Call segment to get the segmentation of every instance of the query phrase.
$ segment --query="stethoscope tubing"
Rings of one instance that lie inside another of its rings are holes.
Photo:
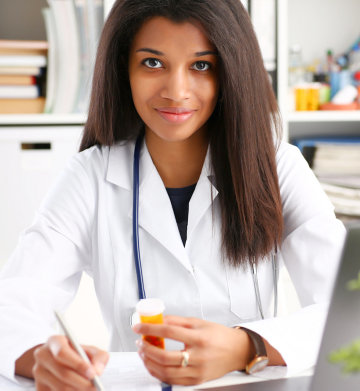
[[[136,141],[134,153],[133,172],[133,248],[135,265],[137,278],[138,288],[138,292],[139,300],[146,298],[142,272],[141,258],[140,254],[139,235],[139,226],[138,222],[139,210],[139,171],[140,151],[143,138],[142,136],[139,136]]]
[[[133,173],[133,246],[134,258],[137,280],[139,300],[146,298],[142,272],[139,239],[139,226],[138,222],[139,210],[139,167],[141,146],[143,139],[143,135],[140,135],[136,141],[134,152]],[[251,263],[251,269],[257,305],[261,318],[264,319],[264,314],[258,281],[257,270],[256,264]],[[274,317],[277,317],[278,297],[278,291],[277,287],[278,281],[278,275],[276,255],[271,254],[274,290]]]

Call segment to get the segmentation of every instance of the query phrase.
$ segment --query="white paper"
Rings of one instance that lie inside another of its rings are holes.
[[[159,381],[150,375],[144,366],[137,352],[123,352],[121,353],[111,353],[110,359],[102,376],[101,379],[106,391],[117,391],[121,389],[128,391],[161,391],[161,385]]]

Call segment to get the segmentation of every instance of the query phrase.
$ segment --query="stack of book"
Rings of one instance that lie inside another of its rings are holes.
[[[334,206],[336,214],[350,218],[360,218],[360,138],[338,138],[334,139],[328,138],[307,139],[297,140],[296,144],[300,149],[311,167]]]
[[[7,40],[0,40],[0,114],[29,113],[43,113],[45,102],[44,93],[44,83],[46,71],[48,45],[46,41],[29,41]]]

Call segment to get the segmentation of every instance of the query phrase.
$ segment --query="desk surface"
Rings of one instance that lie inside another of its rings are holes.
[[[161,389],[159,381],[151,376],[147,371],[137,353],[111,353],[109,362],[101,378],[106,391],[125,389],[128,391],[160,391]],[[256,376],[249,376],[239,372],[230,373],[223,377],[203,384],[200,386],[191,387],[173,386],[173,391],[188,391],[207,388],[252,382],[282,377],[286,375],[286,368],[282,367],[268,367]],[[34,391],[35,389],[33,381],[19,377],[17,377],[18,383],[12,382],[0,376],[0,391],[21,391],[23,390]],[[310,375],[313,371],[308,371],[302,374]]]

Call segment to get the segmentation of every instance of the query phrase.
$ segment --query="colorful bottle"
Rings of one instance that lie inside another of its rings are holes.
[[[150,298],[148,299],[143,299],[138,302],[136,306],[136,310],[139,315],[141,323],[163,324],[163,313],[165,309],[165,305],[161,299]],[[151,344],[160,348],[163,349],[165,348],[164,338],[155,336],[143,335],[141,339],[145,340]]]

